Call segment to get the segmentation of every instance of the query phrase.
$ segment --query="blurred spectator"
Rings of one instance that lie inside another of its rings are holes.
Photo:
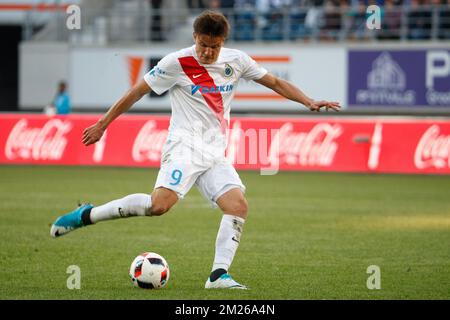
[[[304,39],[308,37],[308,33],[306,28],[305,23],[307,12],[307,5],[309,5],[309,0],[293,0],[292,3],[291,8],[289,8],[289,19],[290,23],[289,30],[289,39],[292,40],[300,39]]]
[[[209,0],[207,4],[208,9],[213,10],[220,10],[221,8],[221,1],[219,0]]]
[[[233,16],[233,9],[235,5],[235,0],[219,0],[219,7],[220,7],[222,12],[226,18],[230,21],[232,20]]]
[[[321,29],[320,36],[321,40],[337,40],[338,36],[341,29],[341,12],[339,4],[336,0],[326,0],[324,7],[324,22]]]
[[[408,15],[408,38],[412,40],[419,40],[430,39],[431,34],[432,12],[430,6],[426,5],[424,0],[411,0],[411,4],[410,9]]]
[[[441,39],[450,39],[450,4],[448,0],[445,0],[441,1],[435,1],[440,5],[439,9],[438,20],[439,18],[438,33],[438,38]]]
[[[284,18],[283,20],[284,12],[284,6],[288,7],[290,5],[290,1],[286,0],[257,0],[256,4],[257,8],[261,15],[262,34],[262,40],[282,40],[284,37]]]
[[[193,10],[200,9],[205,9],[208,7],[207,2],[209,1],[205,0],[187,0],[187,4],[189,9],[195,9]]]
[[[319,30],[320,28],[323,24],[323,13],[324,15],[323,6],[323,0],[315,0],[313,1],[312,2],[312,6],[308,9],[305,20],[305,25],[307,32],[312,35],[310,36],[313,38],[317,38],[318,36]]]
[[[354,1],[350,10],[347,14],[349,18],[350,22],[348,23],[349,27],[348,38],[351,40],[356,40],[356,41],[368,39],[368,30],[366,26],[366,9],[367,7],[364,0],[359,0],[356,4]]]
[[[220,0],[220,7],[224,9],[225,11],[229,11],[229,10],[233,9],[233,8],[235,4],[235,0]]]
[[[70,98],[67,92],[67,87],[66,82],[62,81],[58,84],[58,90],[56,95],[52,102],[44,109],[45,113],[49,115],[55,115],[53,114],[64,115],[69,114],[71,111],[71,105]]]
[[[233,9],[235,1],[233,0],[209,0],[207,3],[207,8],[211,10],[220,10],[225,16],[230,15],[232,9]]]
[[[237,41],[249,41],[257,39],[255,35],[257,22],[256,5],[256,0],[236,0],[234,6],[234,21],[232,21],[233,29],[233,39]]]
[[[152,41],[163,41],[164,39],[162,24],[162,20],[161,9],[163,2],[163,0],[150,0],[151,8],[152,8],[151,15],[152,19],[151,20],[151,31],[150,36]]]
[[[391,0],[386,0],[383,9],[381,30],[379,31],[378,38],[382,40],[395,40],[400,39],[401,24],[402,14],[402,8],[399,4],[399,1]]]

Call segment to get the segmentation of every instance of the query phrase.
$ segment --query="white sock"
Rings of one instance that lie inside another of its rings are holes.
[[[220,268],[228,271],[237,250],[242,232],[245,219],[232,215],[224,214],[222,218],[216,240],[216,249],[214,261],[212,271]]]
[[[91,210],[90,217],[91,222],[94,223],[105,220],[109,220],[124,217],[137,216],[141,216],[150,215],[150,209],[152,204],[151,200],[151,196],[147,194],[132,194],[120,199],[112,201],[100,206],[95,207]]]

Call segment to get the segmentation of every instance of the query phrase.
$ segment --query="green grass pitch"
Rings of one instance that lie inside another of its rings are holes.
[[[167,214],[161,217],[139,217],[104,222],[78,230],[58,239],[50,238],[49,226],[57,216],[74,208],[78,200],[91,202],[97,205],[132,193],[151,192],[157,173],[157,169],[73,167],[0,166],[0,299],[284,299],[450,299],[450,176],[375,175],[357,174],[283,172],[273,176],[261,176],[256,172],[239,172],[246,186],[250,210],[240,246],[230,271],[235,278],[252,289],[247,291],[226,290],[208,291],[203,288],[213,260],[215,239],[221,216],[220,211],[211,209],[195,188]],[[135,255],[145,251],[154,251],[166,257],[171,269],[169,284],[162,290],[145,290],[133,287],[128,275],[129,266]],[[65,273],[70,265],[78,265],[81,271],[81,290],[68,290],[66,283],[71,274]],[[366,284],[370,275],[366,269],[373,264],[380,267],[381,289],[369,290]]]

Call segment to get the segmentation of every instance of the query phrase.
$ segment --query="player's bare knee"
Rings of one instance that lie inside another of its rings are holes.
[[[152,194],[152,205],[150,211],[150,216],[159,216],[164,214],[169,211],[172,206],[177,202],[178,198],[175,192],[164,188],[157,188]]]
[[[241,217],[245,219],[247,217],[248,211],[248,203],[246,199],[245,198],[241,198],[235,200],[231,207],[230,213],[237,216]]]
[[[169,199],[162,197],[155,197],[155,199],[152,199],[152,205],[150,211],[150,215],[153,216],[160,216],[164,214],[170,210],[170,209],[174,204],[174,202]]]
[[[160,216],[169,211],[171,207],[169,204],[162,202],[155,202],[157,203],[153,203],[150,212],[151,212],[151,216]]]

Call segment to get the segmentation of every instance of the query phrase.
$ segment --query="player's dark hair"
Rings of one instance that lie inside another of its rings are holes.
[[[199,15],[195,20],[193,26],[195,34],[202,35],[207,35],[213,37],[223,37],[226,39],[228,36],[230,28],[229,24],[226,18],[222,13],[215,11],[210,10],[206,10]]]

